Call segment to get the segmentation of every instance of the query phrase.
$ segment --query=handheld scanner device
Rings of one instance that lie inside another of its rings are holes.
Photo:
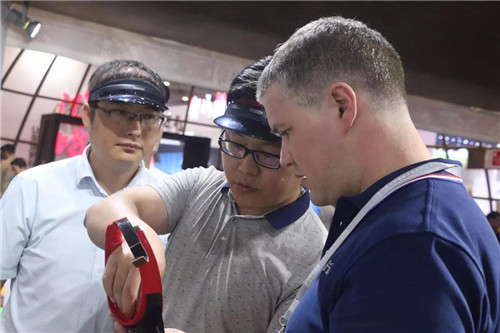
[[[133,227],[128,218],[123,218],[109,224],[106,231],[105,250],[105,262],[107,263],[109,257],[114,250],[123,243],[123,237],[130,248],[134,258],[132,262],[134,266],[138,267],[140,271],[141,281],[141,294],[136,311],[132,317],[128,317],[121,311],[116,303],[111,301],[108,296],[108,305],[112,314],[117,321],[127,329],[134,332],[160,333],[164,333],[164,326],[162,318],[162,293],[161,278],[156,259],[144,232],[137,227]]]

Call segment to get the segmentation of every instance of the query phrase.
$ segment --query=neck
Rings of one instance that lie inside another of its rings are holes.
[[[259,207],[251,206],[246,207],[244,206],[240,206],[236,203],[237,204],[238,214],[245,215],[263,215],[292,203],[296,201],[302,194],[301,188],[297,186],[297,191],[287,192],[291,194],[286,196],[279,201],[273,204],[269,205],[257,206]]]
[[[362,165],[366,166],[361,176],[361,183],[360,193],[365,190],[374,183],[383,177],[391,173],[409,165],[427,160],[432,157],[413,124],[409,118],[393,123],[378,123],[372,129],[372,133],[365,133],[364,137],[370,138],[370,144],[365,141],[359,143],[366,146],[358,148],[364,150],[364,154],[361,154],[362,158],[366,158],[366,160]]]

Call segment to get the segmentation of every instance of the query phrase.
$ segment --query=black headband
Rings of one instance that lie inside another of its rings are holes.
[[[121,102],[145,105],[162,110],[168,110],[166,103],[169,97],[169,90],[166,86],[166,97],[159,90],[149,83],[136,79],[127,79],[125,80],[120,80],[110,81],[99,87],[97,87],[90,92],[89,97],[89,104],[101,101]]]
[[[281,142],[281,137],[274,135],[271,131],[264,108],[256,102],[250,103],[246,100],[240,100],[242,101],[230,102],[227,107],[225,113],[221,116],[214,119],[215,124],[223,128],[231,130],[262,140],[279,143]]]

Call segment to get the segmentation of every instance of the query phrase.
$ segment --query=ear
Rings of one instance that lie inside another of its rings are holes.
[[[89,128],[91,124],[92,120],[90,107],[86,102],[83,106],[81,117],[84,125],[87,128]]]
[[[332,102],[338,109],[338,117],[342,121],[342,125],[345,131],[347,131],[352,127],[357,116],[357,103],[356,94],[350,85],[342,82],[334,82],[329,88],[329,93],[332,98]]]

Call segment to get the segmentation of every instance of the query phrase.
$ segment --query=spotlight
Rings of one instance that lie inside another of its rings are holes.
[[[6,22],[11,23],[15,26],[20,28],[26,32],[30,38],[34,38],[38,33],[41,27],[41,23],[36,21],[32,21],[27,15],[28,9],[28,3],[26,0],[25,7],[23,13],[21,13],[15,9],[8,9],[6,5],[2,10],[6,9],[6,14],[5,18]],[[4,5],[3,0],[1,5]]]
[[[25,29],[29,34],[30,38],[34,38],[38,33],[41,27],[41,23],[36,21],[28,21]]]

